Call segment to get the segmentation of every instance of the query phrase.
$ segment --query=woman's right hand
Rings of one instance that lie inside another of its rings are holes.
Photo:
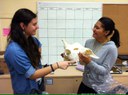
[[[85,65],[90,63],[91,61],[91,57],[87,55],[82,54],[84,53],[80,53],[78,54],[79,58],[79,62],[83,64],[82,65]],[[85,63],[86,64],[84,64],[84,63]]]
[[[62,62],[58,62],[59,67],[60,69],[64,69],[64,70],[68,68],[69,65],[74,64],[77,62],[75,61],[60,61]]]

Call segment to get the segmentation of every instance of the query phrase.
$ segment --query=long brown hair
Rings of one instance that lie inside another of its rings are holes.
[[[25,31],[21,28],[20,24],[21,22],[25,24],[26,26],[30,23],[32,19],[37,17],[36,14],[35,14],[31,11],[27,9],[23,8],[24,9],[20,9],[17,11],[16,12],[13,17],[12,19],[11,26],[10,24],[11,29],[7,40],[9,44],[10,41],[14,41],[14,42],[18,43],[25,52],[29,58],[33,67],[36,68],[39,64],[41,56],[41,55],[38,49],[38,46],[35,42],[32,36],[28,36],[30,37],[26,38],[23,32]]]

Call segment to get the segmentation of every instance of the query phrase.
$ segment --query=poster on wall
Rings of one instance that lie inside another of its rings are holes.
[[[8,36],[9,32],[10,32],[10,28],[3,28],[3,36]]]
[[[84,45],[85,41],[90,38],[92,37],[92,30],[93,26],[98,19],[102,16],[102,3],[84,2],[37,2],[37,6],[38,20],[39,26],[38,37],[42,44],[42,63],[45,64],[51,64],[57,61],[62,61],[63,59],[60,55],[64,50],[64,46],[62,42],[62,39],[65,39],[67,42],[72,43],[77,42],[83,45]]]

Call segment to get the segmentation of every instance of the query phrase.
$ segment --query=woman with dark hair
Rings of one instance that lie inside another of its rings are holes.
[[[35,35],[36,33],[37,28],[38,30],[37,20],[37,16],[31,11],[27,9],[23,8],[24,9],[19,9],[14,15],[12,19],[11,26],[10,24],[11,29],[8,38],[8,44],[5,52],[4,57],[9,69],[11,75],[12,85],[14,93],[15,94],[25,94],[36,93],[32,91],[38,91],[39,89],[37,80],[40,80],[37,78],[40,78],[46,75],[59,68],[62,69],[67,69],[70,63],[71,64],[76,63],[72,61],[65,61],[53,63],[53,64],[47,67],[43,68],[42,67],[40,59],[41,59],[41,44],[37,38],[32,35]]]
[[[118,51],[117,49],[120,45],[120,38],[118,30],[115,28],[115,24],[112,19],[111,19],[107,17],[101,17],[96,23],[93,28],[93,38],[95,39],[90,39],[86,41],[85,46],[86,47],[92,49],[94,53],[98,56],[99,56],[99,59],[95,59],[91,58],[88,56],[81,53],[79,53],[79,57],[80,63],[84,64],[85,65],[84,68],[83,78],[78,90],[78,94],[85,93],[98,93],[96,89],[98,89],[99,88],[95,88],[94,85],[96,86],[97,84],[97,87],[106,83],[106,82],[111,75],[110,76],[110,71],[114,65],[116,61],[118,55]],[[107,86],[106,84],[105,86]]]

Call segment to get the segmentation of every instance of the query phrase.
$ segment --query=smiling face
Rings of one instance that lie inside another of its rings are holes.
[[[102,26],[102,23],[99,21],[97,21],[93,28],[93,36],[96,40],[100,42],[101,41],[103,40],[103,42],[106,38],[106,34],[107,36],[108,32],[106,32]]]
[[[36,34],[36,30],[39,28],[37,22],[37,18],[33,18],[35,19],[32,19],[30,23],[27,25],[23,25],[24,31],[26,36],[31,36]]]

